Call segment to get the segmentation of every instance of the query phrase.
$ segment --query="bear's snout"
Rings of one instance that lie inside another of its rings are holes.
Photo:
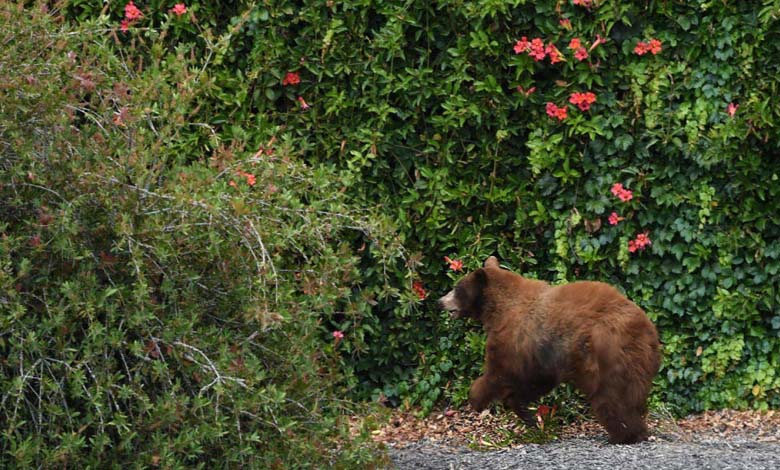
[[[454,289],[444,296],[437,300],[441,308],[449,312],[454,317],[459,317],[459,310],[456,299]]]

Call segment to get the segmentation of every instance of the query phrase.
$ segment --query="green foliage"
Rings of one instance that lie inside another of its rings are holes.
[[[189,57],[187,45],[162,42],[168,26],[148,31],[143,41],[129,43],[107,32],[105,18],[84,19],[74,29],[39,6],[28,10],[7,4],[0,7],[0,81],[0,358],[0,462],[2,467],[129,467],[201,468],[205,467],[306,468],[373,466],[378,462],[365,432],[350,433],[348,418],[357,408],[345,399],[348,383],[342,371],[342,358],[364,313],[355,307],[354,292],[361,284],[357,246],[378,267],[389,264],[400,251],[384,218],[370,210],[349,205],[344,194],[345,181],[325,167],[313,168],[301,161],[298,143],[280,127],[256,132],[248,139],[222,137],[197,109],[210,99],[209,62]],[[343,342],[331,336],[334,329],[346,330]]]
[[[393,221],[406,254],[406,264],[377,264],[375,249],[355,237],[351,253],[363,257],[347,305],[356,312],[353,316],[328,315],[328,325],[351,333],[341,345],[349,388],[359,396],[430,407],[441,399],[462,400],[470,380],[479,373],[483,343],[479,332],[450,320],[432,302],[457,280],[442,257],[463,260],[466,270],[476,269],[489,254],[497,254],[506,266],[529,276],[557,282],[591,278],[614,283],[645,309],[658,326],[664,345],[664,364],[655,390],[678,413],[719,407],[780,407],[780,294],[777,272],[780,267],[780,216],[774,204],[780,192],[777,152],[779,110],[773,104],[779,81],[778,2],[630,2],[595,0],[589,8],[558,0],[495,2],[304,1],[275,0],[265,2],[189,3],[190,16],[173,20],[160,2],[137,3],[145,14],[124,33],[116,31],[118,55],[129,45],[149,47],[137,60],[157,67],[164,56],[180,63],[191,55],[201,62],[191,69],[199,98],[159,157],[182,163],[205,164],[205,155],[237,154],[264,145],[275,135],[329,182],[338,182],[351,203],[376,209]],[[554,44],[566,60],[553,64],[512,50],[522,36]],[[73,2],[65,12],[75,24],[86,24],[101,15],[102,2]],[[585,112],[569,102],[574,92],[593,92],[597,101]],[[112,3],[104,13],[118,29],[123,5]],[[636,54],[638,44],[659,39],[661,51]],[[580,62],[568,46],[578,37],[589,56]],[[563,121],[546,114],[547,102],[568,110]],[[619,182],[634,196],[624,202],[610,191]],[[411,287],[416,280],[431,298],[420,302]],[[647,233],[653,244],[637,248],[638,235]],[[613,212],[624,219],[613,225],[607,221]],[[293,72],[300,82],[285,80]]]

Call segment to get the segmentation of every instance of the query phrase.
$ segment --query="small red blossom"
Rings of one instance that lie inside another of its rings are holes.
[[[624,218],[618,215],[616,212],[612,212],[608,218],[608,221],[610,225],[617,225],[620,221],[624,220]]]
[[[126,20],[133,21],[141,18],[143,15],[140,9],[138,9],[132,0],[124,6],[125,16]]]
[[[343,332],[339,330],[336,330],[332,332],[333,339],[334,338],[338,340],[339,340],[344,338],[344,334]]]
[[[575,57],[578,61],[582,61],[588,58],[589,55],[587,51],[584,47],[581,47],[576,50],[574,55]]]
[[[641,56],[645,54],[649,51],[649,47],[648,46],[645,42],[639,41],[635,47],[634,49],[634,53]]]
[[[540,61],[544,59],[546,55],[546,49],[543,41],[539,38],[534,38],[531,42],[529,54],[535,61]]]
[[[521,86],[517,86],[517,91],[522,94],[526,96],[526,97],[532,94],[536,91],[536,87],[534,86],[531,87],[527,89],[525,89]]]
[[[549,101],[546,105],[546,112],[549,116],[558,119],[560,122],[567,118],[567,107],[563,106],[564,107],[560,107]]]
[[[120,24],[120,31],[124,32],[128,32],[129,30],[130,23],[129,20],[125,19],[123,19]]]
[[[661,52],[662,48],[662,44],[660,40],[656,39],[651,39],[647,44],[648,49],[651,54],[656,55]]]
[[[450,269],[457,272],[458,271],[462,271],[463,267],[463,264],[461,260],[453,260],[451,259],[447,256],[445,256],[444,259],[449,265]]]
[[[596,39],[588,49],[588,53],[594,49],[601,44],[606,43],[607,41],[608,40],[602,37],[598,34],[596,34]]]
[[[282,85],[285,86],[292,85],[296,85],[300,83],[300,76],[298,72],[288,72],[285,76],[282,81]]]
[[[551,63],[554,64],[559,62],[566,61],[565,60],[560,52],[556,47],[556,46],[552,44],[548,44],[545,48],[545,52],[549,55]]]
[[[568,48],[572,50],[576,50],[582,47],[581,41],[580,39],[575,37],[570,42],[568,46]]]
[[[590,106],[596,101],[596,95],[591,92],[586,92],[582,93],[578,92],[574,92],[570,97],[569,102],[573,104],[578,106],[581,111],[585,111],[589,110]]]
[[[739,104],[731,103],[729,103],[727,107],[727,112],[730,117],[734,117],[735,113],[736,113],[739,106]]]
[[[573,4],[587,8],[590,8],[592,5],[592,0],[573,0]]]
[[[175,7],[170,9],[170,12],[178,16],[182,16],[182,15],[186,14],[187,10],[186,4],[182,3],[178,3],[173,6]]]
[[[563,18],[559,20],[559,22],[560,26],[564,29],[570,31],[572,28],[571,21],[567,18]]]
[[[649,237],[649,232],[646,232],[638,234],[635,239],[628,242],[628,250],[632,253],[643,250],[652,243]]]
[[[301,109],[305,110],[310,108],[310,105],[306,102],[302,96],[298,96],[298,98],[297,99],[300,105]]]
[[[630,201],[633,197],[632,191],[625,189],[621,183],[614,183],[611,189],[612,194],[616,196],[623,202]]]
[[[427,295],[426,291],[423,286],[422,282],[418,280],[417,280],[412,283],[412,288],[420,300],[424,300],[425,299]]]
[[[520,40],[517,41],[513,48],[515,53],[518,54],[529,51],[532,43],[527,40],[527,37],[523,36]]]

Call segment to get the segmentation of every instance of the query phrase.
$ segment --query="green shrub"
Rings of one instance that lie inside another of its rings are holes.
[[[666,356],[656,389],[678,412],[723,407],[780,407],[780,318],[778,210],[777,107],[772,106],[778,83],[778,1],[744,2],[507,1],[441,2],[304,1],[276,0],[256,4],[236,2],[221,10],[208,1],[189,5],[204,29],[194,32],[195,54],[213,58],[201,108],[223,142],[282,129],[311,166],[331,170],[347,183],[347,196],[356,203],[379,208],[394,220],[408,255],[408,264],[378,269],[369,256],[361,264],[361,323],[355,327],[347,366],[357,374],[357,395],[431,406],[440,399],[462,400],[471,377],[478,373],[482,343],[479,332],[452,323],[429,301],[417,301],[412,282],[435,298],[455,281],[442,257],[460,259],[472,270],[489,254],[498,254],[506,265],[525,274],[557,282],[591,278],[614,283],[647,310],[660,329]],[[142,41],[147,27],[168,22],[164,8],[152,2],[141,6],[146,16],[121,41]],[[566,61],[534,60],[518,41],[524,37],[555,45]],[[67,11],[76,22],[96,17],[102,5],[80,2]],[[617,182],[633,193],[625,202],[610,191]],[[121,5],[111,5],[110,16],[117,25],[121,19]],[[211,56],[207,49],[216,37],[223,48]],[[590,91],[596,102],[570,103]],[[644,233],[652,243],[630,252]],[[402,299],[378,295],[389,285]],[[210,150],[217,146],[202,134],[197,141]],[[575,43],[577,37],[588,56],[584,61]]]
[[[127,41],[102,18],[86,19],[71,27],[43,7],[0,6],[0,82],[0,389],[0,467],[153,467],[350,468],[375,465],[378,460],[365,432],[350,433],[348,418],[358,408],[350,402],[342,364],[365,313],[354,302],[361,285],[360,259],[371,256],[376,266],[391,265],[401,251],[382,216],[346,202],[345,180],[325,167],[313,168],[300,161],[299,142],[281,127],[263,129],[244,139],[220,135],[199,108],[213,85],[208,61],[188,56],[189,45],[163,42],[168,26],[146,30],[143,36]]]

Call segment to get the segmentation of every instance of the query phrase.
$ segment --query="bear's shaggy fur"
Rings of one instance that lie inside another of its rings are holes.
[[[646,422],[647,400],[653,378],[659,370],[661,359],[660,346],[656,329],[641,309],[610,285],[598,282],[583,281],[557,286],[530,279],[500,268],[497,258],[489,257],[482,268],[468,275],[449,293],[439,300],[441,306],[457,317],[468,317],[481,321],[487,334],[484,374],[472,384],[469,395],[470,405],[479,412],[496,400],[500,400],[526,422],[533,422],[527,406],[563,382],[575,385],[587,398],[597,419],[608,430],[610,443],[632,443],[648,439]]]

